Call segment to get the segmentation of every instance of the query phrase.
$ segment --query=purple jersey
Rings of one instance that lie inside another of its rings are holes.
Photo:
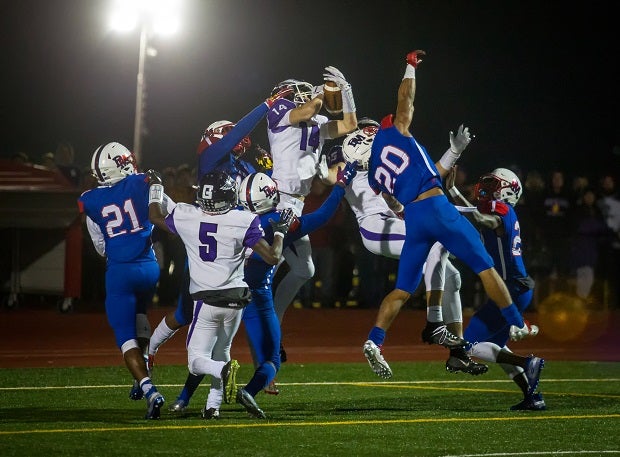
[[[396,127],[381,128],[373,141],[369,163],[368,182],[375,192],[386,192],[396,197],[404,206],[413,201],[422,193],[434,187],[441,187],[441,179],[433,161],[428,154],[425,148],[417,142],[415,138],[402,135]]]

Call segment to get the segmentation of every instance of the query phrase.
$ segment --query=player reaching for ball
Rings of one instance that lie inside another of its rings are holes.
[[[525,331],[527,327],[505,284],[494,267],[493,261],[481,241],[477,230],[447,199],[442,189],[442,179],[449,172],[464,148],[452,147],[435,163],[409,131],[413,117],[416,88],[416,70],[426,53],[422,50],[415,50],[406,55],[406,69],[398,90],[398,100],[395,116],[390,114],[383,119],[373,142],[370,157],[368,178],[370,186],[377,194],[384,193],[394,198],[403,205],[406,234],[399,264],[395,288],[382,301],[375,322],[363,347],[363,352],[374,372],[380,376],[391,375],[391,370],[382,354],[381,349],[387,330],[405,303],[416,289],[422,277],[424,263],[433,244],[439,240],[449,252],[459,258],[479,276],[486,293],[500,309],[500,314],[507,323]],[[465,346],[468,342],[450,333],[443,322],[427,320],[422,336],[423,341],[433,344],[440,344],[448,348]]]
[[[267,114],[269,143],[273,159],[272,177],[277,184],[281,197],[278,209],[292,208],[296,216],[301,216],[305,198],[310,191],[313,178],[317,174],[327,185],[332,185],[336,182],[337,167],[328,169],[325,156],[319,156],[325,140],[341,137],[355,130],[357,126],[356,110],[351,86],[342,73],[334,66],[326,66],[324,74],[324,82],[329,81],[336,83],[342,92],[343,106],[342,119],[329,119],[319,113],[323,105],[323,96],[324,84],[314,86],[307,82],[289,78],[277,84],[272,93],[277,93],[287,88],[294,89],[292,94],[274,103]],[[302,285],[314,275],[314,266],[311,255],[310,238],[306,235],[284,250],[283,254],[290,270],[275,289],[274,302],[279,321],[282,322],[286,310],[297,294]]]

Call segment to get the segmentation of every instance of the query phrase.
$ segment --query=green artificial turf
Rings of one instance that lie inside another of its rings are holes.
[[[166,406],[174,401],[186,376],[186,366],[156,366],[153,378],[167,401],[160,420],[144,421],[145,401],[129,401],[130,379],[124,367],[89,368],[0,369],[0,456],[193,456],[291,456],[430,456],[539,456],[620,455],[620,363],[600,362],[547,362],[541,377],[540,389],[547,404],[547,411],[510,411],[509,407],[522,399],[521,393],[497,365],[491,365],[489,372],[481,376],[447,373],[442,362],[396,362],[391,364],[395,377],[383,381],[374,375],[366,363],[284,364],[278,376],[280,396],[258,394],[257,401],[268,417],[266,421],[250,417],[240,405],[233,403],[221,406],[221,420],[205,421],[199,416],[208,391],[206,382],[199,387],[184,417],[172,416]],[[251,367],[243,364],[236,379],[238,384],[245,383],[251,375]]]

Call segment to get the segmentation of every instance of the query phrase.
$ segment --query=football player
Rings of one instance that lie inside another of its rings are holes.
[[[416,141],[409,131],[413,117],[416,88],[416,70],[426,53],[422,50],[414,50],[406,56],[406,69],[398,90],[396,116],[388,115],[383,119],[372,144],[369,162],[368,180],[371,188],[378,194],[383,193],[395,198],[403,207],[406,232],[397,275],[396,286],[382,301],[376,320],[363,347],[363,352],[374,372],[380,376],[389,377],[393,375],[380,350],[387,330],[403,305],[417,288],[423,274],[423,266],[433,244],[439,241],[450,252],[467,264],[481,279],[485,291],[501,309],[501,314],[508,323],[521,329],[527,328],[518,309],[512,301],[507,287],[493,266],[493,260],[486,251],[475,228],[447,199],[442,189],[442,179],[448,173],[471,139],[470,135],[461,126],[457,135],[450,133],[451,147],[436,163],[432,161],[425,148]],[[440,344],[448,348],[465,346],[467,341],[451,333],[437,314],[428,315],[427,322],[422,334],[422,340],[430,344]]]
[[[255,371],[249,382],[237,392],[237,401],[245,406],[248,413],[259,418],[266,418],[265,414],[256,404],[253,398],[267,386],[272,385],[281,363],[280,352],[281,328],[274,308],[272,288],[275,267],[266,263],[253,253],[247,261],[245,269],[245,279],[252,293],[252,302],[243,310],[243,321],[254,359]],[[315,211],[296,217],[290,208],[281,211],[281,218],[292,221],[289,231],[285,235],[283,243],[285,248],[304,236],[322,226],[335,213],[347,187],[356,172],[354,163],[347,163],[337,172],[336,183],[326,201]],[[263,226],[267,227],[269,220],[278,214],[277,207],[280,200],[280,194],[276,184],[270,177],[263,173],[255,173],[244,179],[239,190],[239,201],[247,210],[259,215]],[[268,241],[271,236],[267,228],[265,237]]]
[[[149,180],[146,174],[138,173],[133,154],[124,146],[115,141],[98,147],[91,158],[91,170],[98,183],[97,187],[83,192],[77,201],[80,212],[84,214],[88,231],[98,253],[106,258],[105,287],[106,291],[105,306],[108,321],[114,332],[117,345],[121,351],[126,366],[134,378],[134,385],[129,397],[136,400],[146,398],[147,406],[146,419],[158,419],[165,400],[152,382],[145,362],[151,329],[146,314],[148,306],[152,301],[160,275],[151,240],[153,226],[148,218],[148,192]]]
[[[313,178],[317,174],[326,184],[333,185],[336,178],[337,168],[328,169],[325,156],[319,156],[325,140],[341,137],[355,130],[357,126],[356,110],[351,86],[342,73],[335,67],[327,66],[323,75],[325,81],[332,81],[341,89],[343,104],[342,119],[330,119],[319,113],[323,105],[323,84],[314,87],[310,83],[294,79],[287,79],[277,84],[273,90],[273,94],[286,89],[292,89],[292,93],[273,104],[267,115],[268,136],[273,162],[272,177],[277,184],[281,197],[278,209],[291,208],[296,216],[301,216],[306,195],[310,192]],[[312,259],[309,236],[303,236],[283,252],[289,269],[276,288],[274,299],[275,309],[281,323],[286,310],[306,281],[313,277],[315,269]]]
[[[151,222],[161,229],[179,236],[183,241],[188,255],[190,276],[189,292],[194,303],[193,316],[187,338],[188,366],[191,374],[197,376],[211,375],[212,382],[203,414],[209,418],[218,418],[221,402],[230,403],[236,370],[238,363],[230,358],[230,348],[241,321],[242,309],[249,303],[251,296],[248,286],[244,279],[244,264],[247,250],[251,249],[255,255],[268,265],[274,265],[279,262],[282,249],[282,240],[289,226],[285,223],[274,224],[272,245],[266,242],[259,218],[255,215],[238,209],[237,185],[231,177],[222,171],[214,171],[204,175],[199,182],[196,199],[199,206],[180,202],[166,217],[161,209],[163,190],[162,181],[152,183],[149,192],[149,215]]]
[[[485,246],[495,263],[510,292],[511,297],[521,313],[527,309],[533,297],[534,280],[527,274],[522,255],[522,246],[519,221],[514,208],[522,194],[522,185],[516,174],[507,168],[498,168],[481,176],[474,189],[477,211],[465,213],[481,233]],[[523,400],[510,409],[517,410],[544,410],[546,406],[541,393],[536,391],[539,380],[540,372],[544,365],[544,359],[533,356],[524,357],[513,354],[507,346],[509,339],[516,341],[526,336],[535,336],[538,332],[538,327],[525,321],[526,331],[507,324],[496,304],[490,299],[474,313],[464,333],[465,339],[475,343],[468,348],[470,354],[482,360],[499,363],[508,376],[519,386],[524,396]],[[455,186],[456,165],[446,177],[446,188],[456,203],[475,208],[458,190]]]
[[[238,185],[245,176],[256,171],[254,163],[259,167],[267,170],[271,164],[269,153],[259,147],[253,163],[246,155],[253,144],[248,135],[265,116],[270,107],[279,99],[289,95],[293,90],[289,88],[284,88],[275,92],[266,100],[258,105],[236,124],[226,120],[217,121],[209,125],[205,130],[201,138],[197,149],[198,159],[198,180],[207,173],[217,170],[225,172],[233,178]],[[153,332],[149,349],[149,363],[152,368],[155,355],[162,344],[169,339],[181,328],[189,324],[192,316],[193,302],[188,291],[189,283],[189,271],[186,263],[180,296],[177,301],[177,308],[164,317]],[[183,388],[175,401],[169,407],[169,411],[175,413],[184,413],[194,392],[204,376],[189,373]]]
[[[375,194],[370,187],[368,181],[368,165],[372,144],[380,124],[371,119],[363,118],[358,123],[358,129],[346,136],[341,145],[334,145],[328,153],[328,163],[332,164],[345,161],[356,162],[358,166],[358,172],[352,183],[346,190],[345,197],[357,220],[362,241],[367,250],[374,254],[396,259],[400,258],[405,238],[405,224],[402,213],[403,207],[393,196]],[[444,321],[449,329],[458,336],[462,336],[462,312],[460,298],[460,273],[450,260],[448,251],[437,241],[431,248],[424,267],[424,278],[426,289],[427,312],[429,320]],[[461,371],[474,375],[483,374],[488,370],[488,366],[473,361],[467,354],[464,346],[450,347],[450,355],[446,363],[446,369],[451,372]],[[461,128],[457,134],[455,141],[466,143],[467,128]],[[452,303],[456,306],[448,306],[447,302]],[[383,375],[390,374],[384,370]]]

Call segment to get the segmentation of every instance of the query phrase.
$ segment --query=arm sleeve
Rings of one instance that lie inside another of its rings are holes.
[[[220,163],[229,159],[228,155],[236,145],[254,129],[267,113],[269,107],[263,102],[257,106],[237,123],[233,129],[220,140],[208,147],[208,152],[206,148],[199,152],[198,179],[207,173],[216,169]]]
[[[92,240],[94,246],[98,254],[105,257],[105,242],[103,234],[100,228],[91,218],[87,216],[86,219],[86,223],[89,234]]]
[[[260,220],[258,216],[256,216],[247,230],[244,238],[243,245],[249,248],[253,248],[264,235],[264,232],[261,225]]]
[[[173,201],[169,196],[164,193],[163,198],[163,202],[162,207],[164,210],[166,214],[170,214],[176,206],[176,202]]]
[[[291,232],[290,230],[287,234],[286,241],[291,242],[304,236],[314,231],[326,223],[335,213],[345,193],[345,189],[339,185],[334,185],[330,194],[323,204],[318,209],[313,212],[300,216],[299,219],[300,224],[298,230]]]

